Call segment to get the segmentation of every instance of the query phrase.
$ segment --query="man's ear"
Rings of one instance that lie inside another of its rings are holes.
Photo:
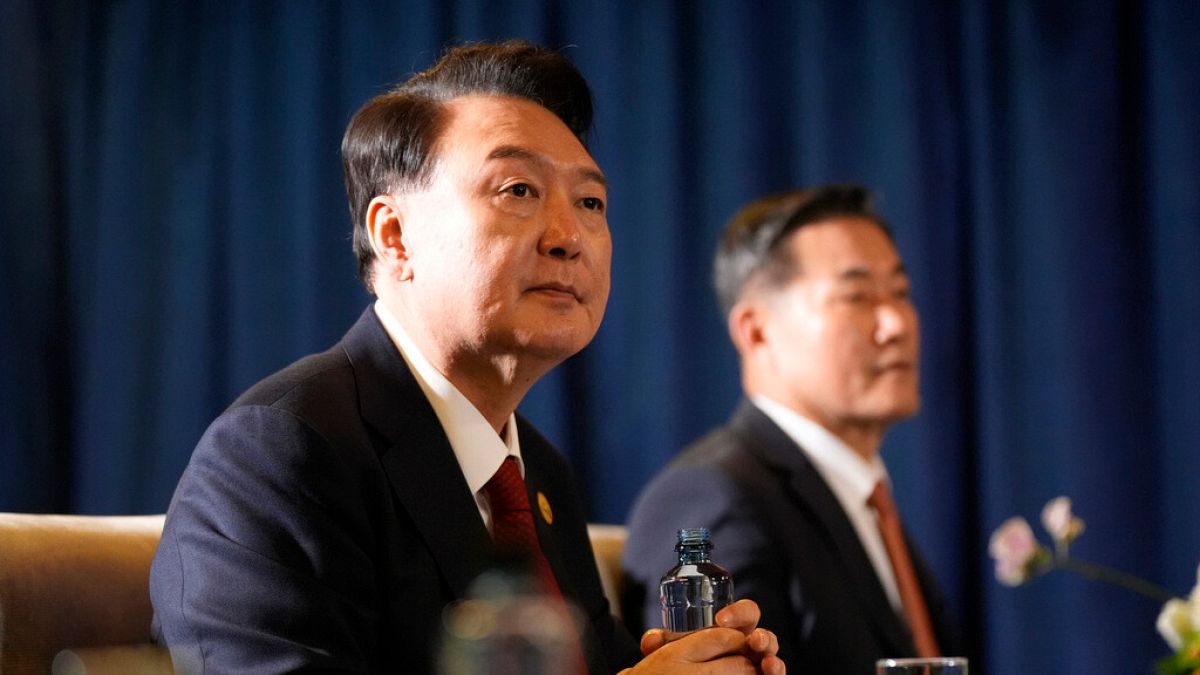
[[[764,346],[766,341],[765,328],[765,322],[769,315],[769,309],[761,299],[752,296],[738,301],[731,310],[728,317],[727,326],[732,341],[736,349],[743,360],[749,359]]]
[[[376,264],[383,275],[398,281],[405,281],[412,278],[411,262],[404,241],[404,219],[400,201],[393,195],[379,195],[370,200],[366,213],[366,227],[373,250],[377,260]]]

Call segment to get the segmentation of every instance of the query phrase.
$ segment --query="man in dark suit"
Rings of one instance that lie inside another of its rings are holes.
[[[360,275],[378,299],[332,349],[303,359],[253,386],[216,420],[201,439],[175,493],[150,576],[156,633],[183,672],[431,672],[445,605],[463,597],[474,578],[497,562],[502,544],[526,554],[549,592],[574,603],[585,617],[580,646],[589,673],[687,672],[698,664],[725,673],[756,664],[766,672],[783,673],[773,634],[757,627],[758,609],[751,601],[731,607],[717,627],[667,643],[661,633],[647,633],[639,647],[608,610],[588,541],[585,515],[562,456],[514,410],[533,382],[593,339],[608,297],[611,245],[605,214],[605,177],[582,143],[591,121],[591,95],[580,73],[562,55],[522,42],[465,46],[449,51],[434,67],[364,105],[348,126],[342,148]]]
[[[715,257],[714,282],[741,365],[744,399],[730,421],[685,450],[645,488],[633,508],[624,560],[629,580],[625,615],[659,626],[658,579],[673,562],[674,528],[703,526],[712,530],[713,560],[732,571],[736,596],[755,600],[780,640],[779,656],[801,672],[863,674],[873,672],[875,659],[939,653],[954,648],[943,602],[932,575],[902,531],[891,500],[879,447],[888,426],[918,411],[918,317],[909,297],[909,280],[884,221],[871,207],[869,194],[858,186],[828,186],[765,198],[743,207],[729,223]]]

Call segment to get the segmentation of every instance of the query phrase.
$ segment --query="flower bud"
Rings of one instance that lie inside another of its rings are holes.
[[[1005,521],[993,534],[989,543],[989,553],[995,560],[995,573],[998,580],[1005,585],[1017,586],[1028,580],[1032,564],[1040,548],[1026,519],[1018,516]]]
[[[1056,542],[1062,544],[1069,544],[1083,532],[1084,524],[1082,520],[1073,516],[1071,509],[1071,501],[1068,497],[1060,496],[1047,503],[1042,511],[1041,518],[1043,526]]]

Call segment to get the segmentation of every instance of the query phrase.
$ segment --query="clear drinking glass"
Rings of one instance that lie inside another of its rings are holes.
[[[876,662],[876,675],[968,675],[968,659],[963,657],[937,657],[935,658],[915,658],[881,659]]]

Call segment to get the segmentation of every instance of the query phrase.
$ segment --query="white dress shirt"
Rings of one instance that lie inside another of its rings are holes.
[[[496,432],[473,404],[431,364],[387,307],[378,299],[374,304],[374,311],[412,372],[440,421],[468,485],[473,494],[485,525],[491,532],[491,513],[489,501],[483,489],[508,455],[514,456],[523,478],[525,472],[521,456],[515,415],[511,414],[503,430],[503,438]]]
[[[800,447],[834,494],[855,530],[872,564],[893,608],[902,615],[902,605],[892,566],[880,533],[875,510],[868,505],[867,501],[879,480],[890,481],[883,460],[877,455],[868,461],[854,451],[839,438],[823,427],[785,406],[761,395],[753,397],[752,402],[791,438]]]

